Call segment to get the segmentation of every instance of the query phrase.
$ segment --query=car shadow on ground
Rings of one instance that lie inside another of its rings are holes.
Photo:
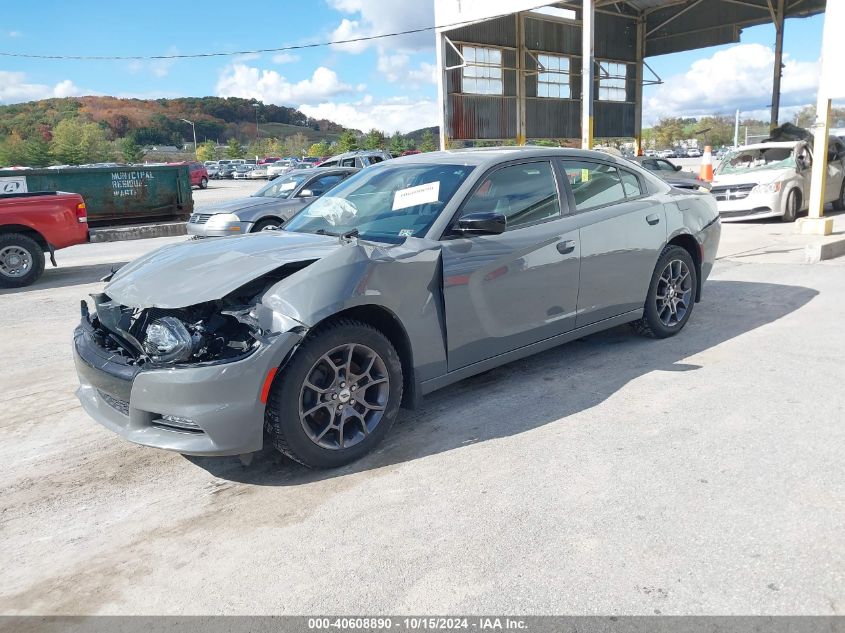
[[[123,261],[103,264],[95,264],[52,268],[48,262],[43,276],[32,285],[21,288],[0,288],[0,295],[24,293],[84,284],[95,283],[114,270],[118,269],[128,262]]]
[[[219,478],[249,484],[269,486],[300,485],[422,458],[472,444],[522,433],[568,417],[599,404],[637,378],[654,371],[696,371],[702,367],[682,360],[785,317],[803,306],[819,293],[811,288],[774,284],[716,280],[706,283],[703,301],[697,305],[684,331],[675,337],[659,341],[638,337],[626,326],[614,328],[512,363],[465,380],[425,397],[421,409],[401,412],[396,425],[383,444],[361,460],[343,468],[326,471],[309,470],[280,455],[265,437],[265,449],[254,454],[252,462],[245,467],[237,457],[217,458],[187,457],[191,462]]]

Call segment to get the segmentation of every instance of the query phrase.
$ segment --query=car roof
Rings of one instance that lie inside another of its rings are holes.
[[[623,159],[604,152],[567,148],[557,148],[537,146],[504,146],[500,147],[461,149],[431,152],[398,157],[391,160],[389,164],[460,164],[476,166],[490,166],[503,162],[528,158],[565,158],[576,159],[581,158],[613,162],[624,165]]]

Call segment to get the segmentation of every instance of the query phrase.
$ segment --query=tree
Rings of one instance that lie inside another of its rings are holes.
[[[227,144],[226,153],[226,157],[230,159],[234,159],[243,158],[244,154],[240,142],[235,138],[231,138]]]
[[[51,154],[61,164],[79,164],[106,161],[112,156],[104,130],[97,124],[84,122],[78,118],[68,118],[59,122],[53,130],[53,137],[50,147]]]
[[[286,155],[293,156],[302,156],[306,151],[308,147],[308,139],[303,133],[297,133],[293,135],[286,137],[284,146]]]
[[[364,139],[364,143],[363,144],[365,149],[372,150],[384,149],[385,145],[385,134],[379,130],[372,128],[367,134]]]
[[[196,155],[198,160],[201,161],[215,160],[216,147],[214,141],[206,141],[198,145]]]
[[[407,146],[405,138],[402,136],[400,132],[396,131],[392,136],[390,140],[389,149],[390,153],[399,154],[407,150]]]
[[[422,136],[421,143],[419,147],[420,151],[425,152],[429,152],[437,150],[437,146],[435,143],[432,131],[430,129],[426,129]]]
[[[342,153],[358,149],[357,137],[355,135],[351,130],[345,130],[340,136],[337,142],[337,147],[338,153]]]
[[[49,145],[45,139],[39,135],[29,139],[24,143],[23,154],[25,158],[25,162],[28,166],[35,167],[47,167],[51,162],[50,150]]]
[[[330,147],[326,140],[322,140],[318,142],[311,145],[308,150],[308,157],[322,157],[328,155],[330,151]]]
[[[125,163],[140,163],[143,159],[143,151],[136,142],[134,137],[130,135],[123,139],[121,145],[121,152]]]
[[[20,134],[14,129],[9,136],[0,145],[0,165],[12,166],[24,164],[26,162],[25,151],[25,144]]]

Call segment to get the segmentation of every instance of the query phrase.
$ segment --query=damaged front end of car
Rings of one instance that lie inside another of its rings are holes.
[[[303,324],[277,313],[260,302],[265,289],[309,264],[305,261],[279,267],[252,280],[223,297],[177,308],[127,306],[105,292],[92,295],[93,311],[85,300],[81,306],[81,321],[74,334],[74,354],[81,386],[77,394],[87,412],[103,425],[137,443],[197,455],[245,454],[262,448],[266,384],[297,346],[308,329]]]

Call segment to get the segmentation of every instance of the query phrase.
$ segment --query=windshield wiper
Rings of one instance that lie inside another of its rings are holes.
[[[321,228],[316,230],[315,229],[314,233],[320,235],[326,235],[338,237],[340,235],[339,234],[327,231]]]

